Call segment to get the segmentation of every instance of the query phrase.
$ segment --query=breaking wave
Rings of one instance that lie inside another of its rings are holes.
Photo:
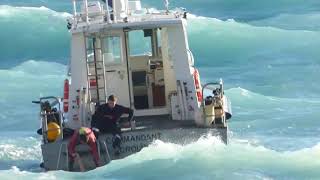
[[[38,166],[41,160],[40,141],[35,131],[39,127],[37,106],[30,103],[41,96],[52,95],[61,96],[70,46],[70,36],[66,27],[66,18],[71,15],[65,1],[33,1],[32,5],[41,7],[27,7],[28,3],[17,0],[3,1],[6,5],[0,5],[1,42],[0,47],[0,123],[0,178],[5,179],[76,179],[80,178],[107,179],[318,179],[320,175],[318,170],[320,150],[318,134],[320,125],[318,119],[320,115],[320,85],[317,80],[320,72],[320,52],[318,48],[320,44],[320,34],[318,26],[320,1],[286,0],[257,1],[229,0],[208,0],[172,1],[170,5],[187,7],[192,13],[202,16],[190,15],[188,31],[191,49],[195,55],[196,63],[201,72],[201,81],[208,82],[222,77],[225,82],[225,92],[232,101],[234,116],[229,122],[231,142],[227,147],[218,139],[210,136],[185,146],[159,141],[125,159],[114,161],[107,166],[82,174],[59,171],[42,173]],[[147,1],[150,7],[162,7],[162,2]]]
[[[319,172],[317,168],[320,164],[319,158],[317,158],[320,154],[320,144],[310,147],[295,151],[274,151],[259,145],[254,145],[249,142],[238,139],[233,139],[228,146],[227,146],[218,139],[214,137],[209,136],[201,139],[196,142],[184,146],[158,141],[148,147],[142,149],[142,151],[122,160],[117,160],[112,162],[108,165],[86,173],[69,173],[60,171],[45,173],[33,173],[21,170],[14,166],[10,170],[0,171],[1,176],[9,173],[21,178],[27,178],[37,179],[45,176],[51,178],[63,177],[68,179],[83,178],[106,179],[203,179],[276,179],[280,178],[289,179],[310,179],[319,177]]]
[[[38,110],[38,105],[32,104],[32,100],[37,100],[41,97],[46,96],[53,95],[61,97],[63,92],[63,81],[66,76],[66,66],[55,62],[49,62],[29,60],[9,69],[0,69],[0,82],[4,84],[1,85],[0,102],[0,113],[1,129],[6,130],[35,130],[39,126],[39,122],[37,118]],[[20,126],[22,122],[24,126]]]
[[[67,57],[69,57],[69,40],[70,36],[68,33],[66,26],[66,18],[70,15],[66,13],[60,13],[44,7],[15,7],[4,5],[0,5],[0,27],[6,27],[1,29],[0,38],[2,43],[0,45],[0,60],[1,58],[0,67],[11,67],[12,65],[16,65],[28,59],[37,59],[52,60],[60,62],[65,62]]]

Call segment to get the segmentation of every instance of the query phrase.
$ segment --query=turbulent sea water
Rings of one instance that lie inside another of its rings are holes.
[[[59,0],[0,0],[0,179],[153,179],[320,179],[320,120],[320,82],[319,78],[320,68],[320,0],[171,0],[171,7],[185,7],[192,14],[188,21],[188,32],[190,47],[194,54],[197,66],[200,70],[202,81],[207,82],[221,78],[225,81],[226,93],[232,101],[234,115],[229,123],[230,145],[225,145],[214,137],[207,137],[186,145],[179,145],[158,141],[139,152],[125,159],[114,161],[108,165],[86,173],[72,173],[60,171],[44,172],[38,167],[41,160],[40,138],[36,133],[39,124],[37,107],[30,102],[44,95],[62,95],[62,89],[69,57],[70,45],[70,35],[66,28],[66,19],[71,11],[71,1]],[[143,4],[151,8],[162,9],[162,0],[144,0]]]

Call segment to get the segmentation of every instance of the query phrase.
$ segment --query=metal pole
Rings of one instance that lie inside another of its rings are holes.
[[[45,144],[48,143],[47,132],[48,132],[47,119],[47,113],[48,112],[44,111],[43,116],[43,125],[42,129],[43,133],[42,131],[43,137],[43,139]]]
[[[134,99],[132,99],[133,97],[131,93],[131,89],[132,85],[130,82],[130,78],[132,78],[131,73],[129,61],[129,55],[130,57],[129,48],[130,48],[129,45],[128,38],[129,40],[128,31],[129,30],[124,30],[124,43],[125,53],[125,57],[127,68],[128,85],[129,87],[129,94],[130,108],[133,108],[134,106]]]
[[[110,23],[111,22],[109,9],[109,5],[108,0],[106,0],[106,4],[107,18],[107,22]]]
[[[64,119],[62,113],[60,103],[61,102],[59,99],[58,108],[59,109],[58,112],[60,120],[59,122],[61,134],[60,135],[61,140],[63,140],[63,132],[64,126],[63,128],[64,123]]]
[[[76,0],[73,0],[73,12],[75,18],[77,12],[76,7]]]
[[[93,37],[93,42],[92,40],[93,45],[93,49],[94,61],[95,71],[96,85],[97,99],[97,103],[100,103],[100,97],[99,86],[98,79],[99,81],[98,77],[97,64],[97,59],[96,52],[97,54],[96,49],[96,37]]]
[[[120,3],[119,1],[117,4],[117,0],[113,0],[112,5],[113,10],[112,8],[113,12],[113,21],[116,22],[117,22],[117,13],[118,3]]]
[[[88,23],[89,23],[88,14],[88,1],[86,0],[84,0],[85,9],[86,21]]]

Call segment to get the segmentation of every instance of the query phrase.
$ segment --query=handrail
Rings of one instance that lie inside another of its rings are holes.
[[[211,83],[205,83],[207,84],[203,85],[202,90],[202,99],[204,99],[203,95],[204,97],[204,89],[208,87],[206,86],[213,85],[220,85],[221,92],[223,93],[224,89],[223,91],[223,82],[221,78],[219,82]],[[213,90],[213,89],[208,88],[208,89]]]
[[[88,23],[89,23],[89,1],[87,0],[82,0],[82,2],[83,6],[82,7],[84,8],[84,12],[81,12],[81,8],[79,14],[85,17],[85,22]],[[77,2],[80,2],[81,0],[72,0],[73,8],[73,16],[74,16],[73,18],[76,23],[77,19],[77,15],[78,17],[77,11],[78,13],[77,8]],[[105,2],[105,6],[107,13],[106,11],[107,21],[109,23],[111,23],[111,18],[109,9],[109,5],[108,0],[106,0]],[[114,9],[113,10],[114,12]]]
[[[61,128],[60,138],[63,139],[63,129],[64,119],[61,110],[61,106],[60,102],[59,97],[51,96],[47,96],[45,97],[41,97],[39,101],[32,101],[32,103],[36,103],[41,105],[43,101],[51,99],[54,99],[53,103],[49,105],[53,106],[58,105],[58,111],[55,113],[57,113],[61,116],[59,116],[60,119],[59,124],[60,130]],[[43,137],[44,143],[47,143],[47,139],[46,135],[48,130],[47,125],[47,114],[49,114],[45,111],[40,110],[41,121],[42,125],[41,123]]]
[[[105,142],[104,140],[103,143],[103,144],[106,151],[106,155],[107,157],[105,158],[108,158],[108,162],[106,163],[109,163],[112,159],[110,157],[109,151]]]
[[[73,6],[73,14],[75,18],[76,16],[77,12],[76,8],[77,10],[76,5],[76,0],[72,0]]]
[[[187,49],[187,51],[190,55],[191,59],[191,65],[194,66],[194,57],[192,51],[189,49]]]
[[[41,124],[42,130],[43,142],[44,144],[48,143],[47,133],[48,129],[47,124],[47,116],[46,111],[43,112],[42,110],[40,114],[41,116]]]
[[[66,150],[67,148],[67,143],[61,143],[59,150],[59,153],[57,163],[56,170],[59,170],[60,161],[62,152],[62,146],[65,145],[66,145]],[[70,163],[67,162],[66,164],[68,165]],[[67,155],[68,157],[68,153],[67,151]],[[67,169],[68,171],[68,166]],[[66,159],[68,159],[67,157]]]
[[[203,84],[202,91],[202,99],[201,106],[203,107],[205,106],[204,91],[204,89],[209,88],[207,89],[214,90],[207,87],[210,85],[220,85],[220,95],[221,97],[219,98],[223,98],[224,91],[223,82],[221,78],[219,82],[212,83],[208,83],[204,85]],[[225,113],[224,114],[222,117],[223,124],[225,125],[226,120]],[[205,109],[204,107],[203,109],[203,114],[206,114]],[[224,105],[222,105],[222,108],[224,108]]]
[[[88,1],[87,0],[83,0],[85,5],[85,12],[86,22],[88,23],[89,22],[88,13]]]
[[[179,101],[182,105],[183,102],[182,101],[182,96],[181,92],[180,83],[178,79],[177,82],[177,93],[179,100]],[[180,115],[182,121],[184,118],[184,108],[179,106],[179,109],[181,109],[181,117]]]
[[[107,23],[111,23],[111,20],[109,8],[109,4],[108,0],[106,0],[106,4],[107,18]]]

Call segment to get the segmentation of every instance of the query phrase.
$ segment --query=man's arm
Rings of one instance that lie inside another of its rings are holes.
[[[129,108],[128,108],[121,106],[122,110],[122,112],[129,115],[128,117],[128,121],[131,122],[132,121],[134,112],[133,109]]]

